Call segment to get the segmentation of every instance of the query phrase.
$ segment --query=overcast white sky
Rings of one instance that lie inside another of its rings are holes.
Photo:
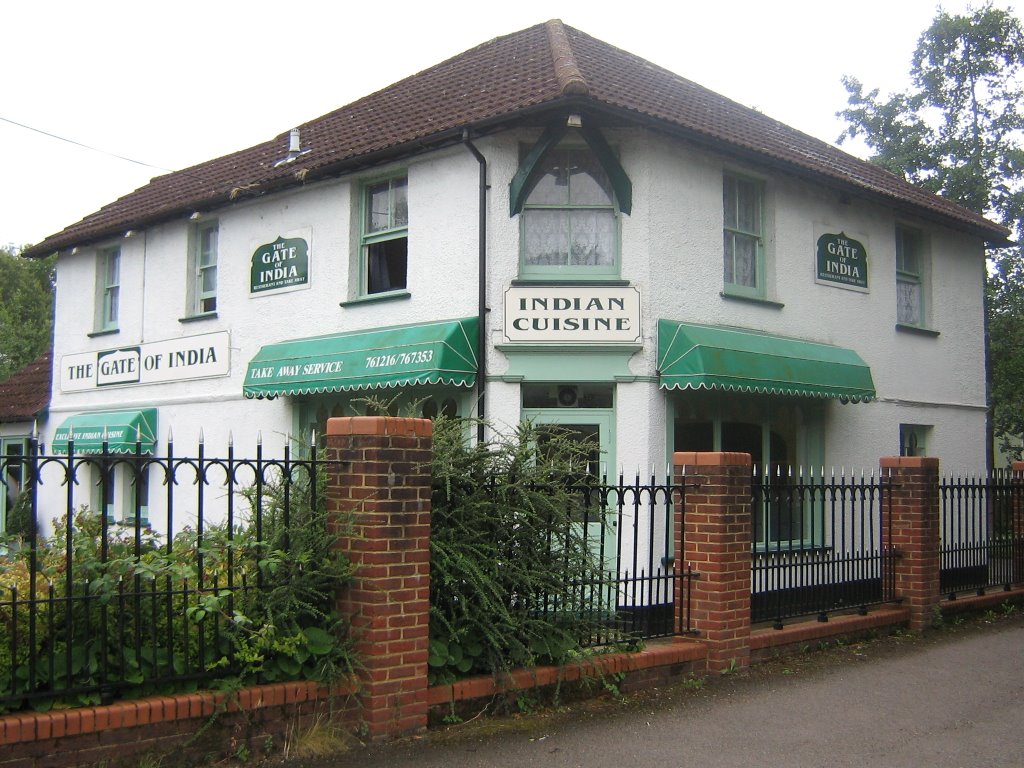
[[[844,127],[834,114],[846,105],[841,78],[846,73],[886,92],[905,87],[911,51],[937,11],[935,0],[676,0],[672,2],[583,0],[518,0],[502,3],[294,0],[130,0],[3,0],[0,9],[4,59],[0,69],[0,117],[154,166],[145,167],[54,139],[0,120],[3,178],[0,184],[0,243],[29,244],[60,230],[169,169],[176,170],[260,142],[492,38],[555,18],[824,140],[834,142]],[[965,12],[967,0],[945,0],[947,12]],[[1020,14],[1024,0],[1004,0],[995,4]]]

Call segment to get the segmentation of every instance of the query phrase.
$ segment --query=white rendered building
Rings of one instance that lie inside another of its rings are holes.
[[[423,414],[482,415],[500,427],[527,419],[569,425],[598,439],[608,473],[660,473],[677,450],[739,450],[768,465],[877,467],[878,457],[904,451],[941,456],[946,469],[984,470],[986,410],[983,329],[984,245],[1005,239],[1007,230],[882,170],[555,20],[487,43],[257,146],[155,180],[28,250],[31,256],[58,252],[52,399],[43,442],[54,450],[94,450],[104,433],[112,447],[159,452],[172,429],[176,453],[193,452],[201,432],[211,456],[224,453],[230,434],[239,453],[251,453],[259,434],[268,453],[336,416],[365,412],[367,395],[415,403]],[[106,500],[116,518],[131,518],[139,496],[125,487]]]

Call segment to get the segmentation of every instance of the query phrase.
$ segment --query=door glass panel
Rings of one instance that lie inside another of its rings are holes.
[[[564,459],[571,462],[578,460],[586,464],[580,470],[586,474],[580,480],[597,481],[600,477],[600,457],[601,437],[599,424],[539,424],[538,451],[542,459]],[[568,456],[558,456],[556,452],[561,449],[570,447],[574,450],[563,450]]]

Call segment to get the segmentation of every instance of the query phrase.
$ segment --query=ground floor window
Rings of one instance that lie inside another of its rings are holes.
[[[25,474],[24,460],[28,453],[28,437],[8,437],[0,439],[0,461],[2,461],[2,471],[3,493],[0,498],[0,533],[12,532],[16,526],[11,526],[8,521],[15,514],[22,491]]]
[[[143,456],[137,461],[130,457],[119,457],[106,460],[95,456],[90,458],[90,480],[92,487],[90,506],[97,511],[101,510],[105,513],[108,523],[133,526],[137,523],[144,526],[149,525],[150,482],[151,467],[145,463],[149,457]]]
[[[929,425],[913,424],[900,424],[900,456],[927,456],[927,449],[928,437],[932,427]]]
[[[752,526],[754,546],[766,549],[812,545],[822,530],[819,510],[806,509],[792,489],[800,480],[802,467],[823,464],[824,404],[804,399],[708,392],[672,392],[672,443],[674,451],[732,451],[750,454],[755,468],[755,481],[761,503],[755,505]]]
[[[326,428],[328,418],[370,415],[384,415],[433,419],[442,416],[450,418],[470,416],[473,406],[473,391],[465,388],[425,386],[400,389],[375,390],[334,393],[311,397],[296,404],[296,429],[292,437],[296,445],[306,446],[314,432],[319,442]]]

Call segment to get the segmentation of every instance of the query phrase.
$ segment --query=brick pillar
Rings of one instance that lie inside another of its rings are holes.
[[[328,464],[327,502],[331,511],[351,517],[352,529],[340,542],[356,567],[353,582],[339,593],[338,610],[351,621],[361,687],[360,702],[363,723],[370,739],[376,741],[424,730],[427,723],[427,669],[429,634],[429,565],[432,429],[430,420],[383,417],[329,418],[326,431],[326,459],[338,462]]]
[[[939,511],[939,459],[932,457],[884,457],[879,460],[883,476],[891,479],[891,512],[883,506],[882,521],[882,540],[883,552],[894,550],[897,556],[892,562],[895,596],[911,609],[910,630],[920,631],[933,624],[940,597]]]
[[[690,625],[708,645],[707,669],[718,672],[733,666],[748,666],[750,657],[751,596],[751,480],[752,462],[749,454],[729,452],[700,453],[676,452],[673,459],[676,484],[699,484],[698,488],[687,488],[682,512],[676,504],[675,546],[678,568],[692,567],[700,576],[693,582],[690,600]],[[682,608],[677,594],[677,617]]]
[[[1012,541],[1011,545],[1013,568],[1012,581],[1016,584],[1024,583],[1024,461],[1014,461],[1011,467],[1012,472],[1011,483],[1011,523]]]

